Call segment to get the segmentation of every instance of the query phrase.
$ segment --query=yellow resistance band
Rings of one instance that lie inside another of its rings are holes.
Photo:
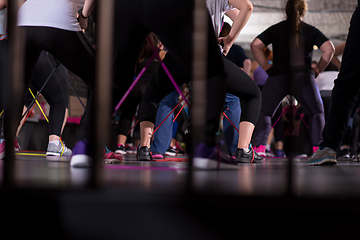
[[[37,104],[44,117],[49,124],[49,121],[44,112],[43,111],[43,110],[40,105],[33,93],[29,87],[29,90],[32,96],[35,100],[35,101]],[[62,145],[62,150],[61,157],[63,154],[65,149],[61,138],[60,137],[60,141]]]

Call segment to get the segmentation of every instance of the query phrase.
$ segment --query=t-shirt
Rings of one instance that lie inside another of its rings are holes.
[[[57,28],[65,30],[74,31],[81,31],[80,25],[77,20],[77,13],[83,6],[85,0],[31,0],[25,2],[20,8],[18,14],[18,26],[33,26],[50,27]]]
[[[235,8],[233,6],[229,5],[228,0],[206,0],[207,7],[212,20],[212,22],[214,27],[215,33],[217,37],[220,35],[221,29],[223,22],[224,14],[228,11]]]
[[[289,66],[290,60],[289,37],[290,27],[290,23],[286,20],[269,27],[257,37],[267,46],[272,43],[273,53],[273,64],[272,68],[267,71],[269,76],[280,75],[288,74],[290,70]],[[314,74],[311,68],[312,57],[313,51],[313,46],[315,45],[319,47],[325,42],[329,40],[322,32],[315,27],[304,22],[301,22],[299,32],[299,46],[304,46],[303,51],[298,51],[296,56],[300,59],[304,61],[304,66],[298,66],[293,69],[295,73],[304,72]],[[298,55],[298,54],[302,54],[304,56]]]
[[[241,46],[235,44],[234,43],[230,49],[230,50],[226,56],[227,60],[228,59],[239,67],[243,68],[243,64],[244,60],[249,59],[246,54],[244,50]]]

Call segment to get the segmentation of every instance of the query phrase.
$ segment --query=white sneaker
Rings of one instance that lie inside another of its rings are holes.
[[[70,166],[72,167],[85,168],[92,167],[93,163],[93,161],[90,155],[90,150],[91,150],[90,146],[86,140],[81,140],[83,141],[79,141],[74,147],[73,156],[71,157]]]

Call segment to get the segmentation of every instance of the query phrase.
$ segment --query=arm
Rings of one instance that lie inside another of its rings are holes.
[[[88,22],[88,18],[95,7],[95,0],[85,0],[83,8],[81,14],[79,14],[78,21],[79,19],[80,27],[83,29],[87,28]]]
[[[4,10],[2,9],[6,8],[7,2],[6,0],[0,0],[0,10]]]
[[[263,51],[262,50],[265,46],[265,45],[259,38],[255,38],[251,44],[251,48],[253,55],[255,59],[259,64],[265,71],[271,68],[272,64],[269,64],[267,59]]]
[[[249,0],[229,0],[229,4],[236,8],[236,9],[227,12],[226,15],[230,17],[229,18],[233,20],[233,24],[230,32],[228,36],[226,37],[221,37],[219,38],[219,42],[223,41],[224,45],[223,50],[223,54],[226,55],[235,41],[240,32],[243,28],[247,22],[253,10],[253,6]]]
[[[346,42],[344,42],[335,46],[335,51],[334,56],[331,61],[339,70],[341,66],[341,63],[337,56],[342,55],[346,44]]]
[[[332,59],[334,54],[335,50],[334,46],[330,40],[329,40],[325,42],[320,46],[320,49],[323,53],[315,69],[313,69],[315,73],[316,76],[326,68],[326,67]]]
[[[245,59],[243,63],[243,69],[245,72],[246,73],[250,76],[251,68],[251,63],[250,59]]]
[[[253,74],[256,69],[259,65],[257,62],[258,61],[253,61],[252,63],[251,61],[251,66],[250,77],[254,78],[253,77]]]

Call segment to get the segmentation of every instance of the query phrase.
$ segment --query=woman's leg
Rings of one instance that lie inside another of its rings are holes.
[[[178,103],[177,98],[179,95],[175,90],[160,101],[157,113],[156,122],[156,128],[162,123],[162,124],[154,134],[154,139],[151,146],[152,151],[157,153],[164,154],[169,147],[171,142],[173,129],[173,125],[174,113],[172,113],[164,122],[164,120],[173,109],[176,105]]]
[[[255,125],[257,121],[260,110],[261,104],[261,93],[256,83],[244,72],[238,67],[226,58],[223,58],[224,60],[225,71],[227,75],[226,79],[227,87],[227,92],[232,94],[236,96],[245,102],[242,106],[242,110],[239,127],[239,136],[237,148],[248,149],[251,139]]]
[[[262,93],[262,103],[261,110],[258,121],[256,125],[256,137],[255,146],[261,146],[261,145],[265,146],[271,129],[271,119],[282,100],[286,96],[287,92],[288,80],[288,75],[282,75],[280,76],[269,77],[264,86]]]
[[[231,121],[234,125],[238,128],[240,121],[241,111],[240,102],[239,98],[231,94],[226,93],[226,97],[225,100],[225,104],[226,110],[225,108],[224,112],[230,120],[230,121],[225,117],[223,119],[223,130],[225,139],[229,154],[232,154],[236,152],[238,146],[239,134],[239,133],[230,122]]]
[[[309,117],[309,130],[313,146],[318,146],[322,140],[322,133],[325,123],[324,113],[324,109],[319,90],[316,86],[315,79],[313,75],[309,74],[295,74],[293,78],[292,90],[292,94],[299,102],[304,110],[305,114]]]
[[[63,95],[62,87],[54,73],[46,84],[45,83],[47,79],[50,75],[53,70],[53,68],[49,60],[45,51],[44,50],[41,54],[35,67],[32,80],[32,84],[38,92],[43,86],[41,93],[49,104],[50,105],[49,120],[49,141],[60,140],[62,130],[64,122],[66,110],[67,106],[64,94]],[[32,93],[36,96],[36,91]],[[66,82],[61,83],[66,85]]]
[[[92,130],[93,102],[93,91],[95,75],[95,66],[94,49],[86,42],[85,38],[81,32],[75,32],[52,28],[44,27],[25,27],[32,31],[33,42],[36,42],[36,46],[42,50],[48,51],[68,69],[78,76],[87,84],[89,91],[87,106],[81,122],[78,134],[78,140],[90,139]],[[64,120],[61,117],[61,122]],[[61,130],[61,125],[59,129]]]

